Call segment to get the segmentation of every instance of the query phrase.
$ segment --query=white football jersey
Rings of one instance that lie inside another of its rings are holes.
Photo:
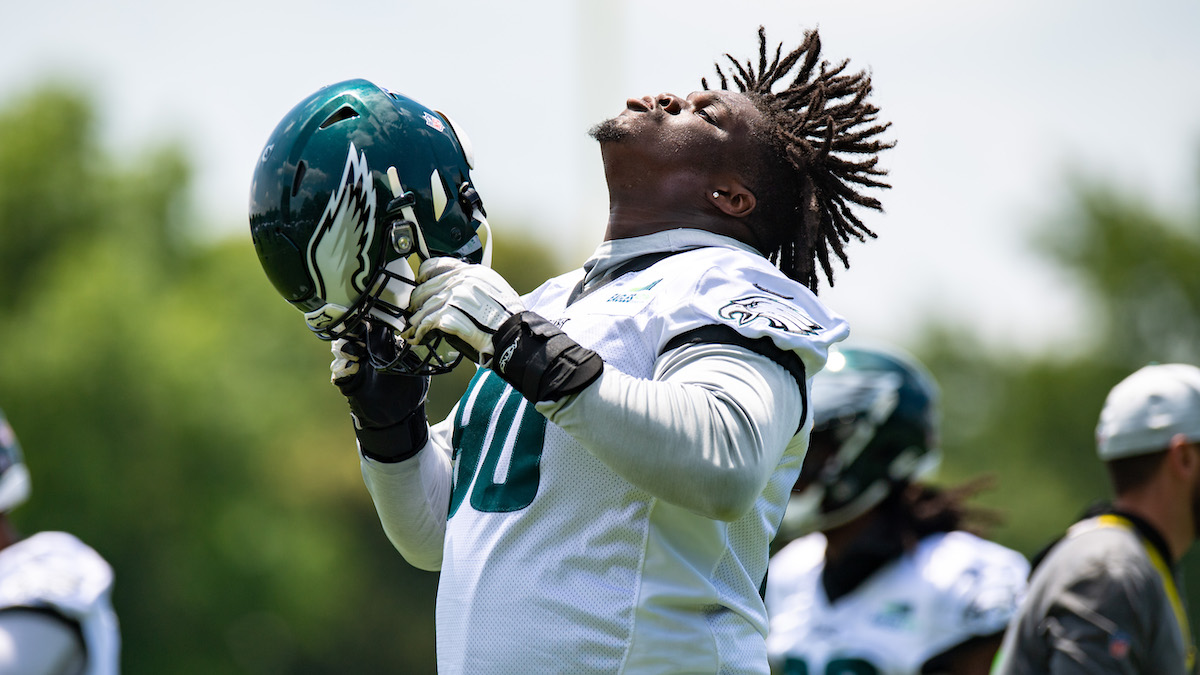
[[[73,535],[63,532],[40,532],[0,550],[0,609],[21,607],[52,610],[79,624],[87,652],[86,675],[114,675],[119,672],[120,637],[117,619],[111,605],[112,569],[100,555]]]
[[[803,459],[808,422],[749,513],[730,523],[711,519],[656,498],[615,473],[491,371],[481,368],[463,396],[453,420],[454,473],[437,606],[439,665],[448,672],[529,673],[765,673],[766,611],[759,593],[770,545]],[[558,325],[576,342],[601,354],[607,364],[636,378],[651,379],[657,359],[674,337],[705,326],[725,326],[748,338],[765,337],[803,362],[809,377],[823,365],[829,344],[846,337],[845,322],[822,306],[808,289],[783,275],[761,256],[731,247],[713,246],[684,251],[620,277],[567,307],[568,297],[583,274],[579,271],[551,280],[527,297],[525,306]],[[671,452],[671,448],[653,447],[646,452]]]
[[[926,661],[973,637],[1003,632],[1023,595],[1030,566],[1020,553],[965,532],[958,531],[927,536],[911,551],[883,566],[856,588],[830,605],[820,580],[824,568],[825,537],[815,533],[792,542],[771,559],[766,598],[770,619],[768,648],[774,673],[815,675],[917,675]]]

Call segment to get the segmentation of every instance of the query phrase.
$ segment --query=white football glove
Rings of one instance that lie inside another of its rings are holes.
[[[413,313],[409,320],[409,327],[401,336],[412,344],[420,343],[430,331],[437,330],[476,352],[474,360],[482,365],[488,365],[493,355],[492,336],[504,321],[525,309],[518,294],[497,272],[483,265],[467,263],[451,257],[438,257],[426,260],[420,266],[417,276],[418,286],[413,290],[409,308]]]
[[[331,375],[331,382],[336,385],[342,385],[349,381],[359,371],[359,360],[365,353],[365,347],[360,339],[343,337],[335,340],[331,343],[331,351],[333,358],[330,365]]]

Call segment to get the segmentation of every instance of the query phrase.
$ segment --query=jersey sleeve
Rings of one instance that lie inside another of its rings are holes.
[[[597,383],[562,401],[538,403],[536,408],[629,482],[660,498],[704,516],[722,520],[735,520],[751,507],[790,444],[803,413],[802,395],[791,373],[768,358],[736,346],[702,343],[675,350],[660,361],[653,380],[634,378],[607,366]]]
[[[100,554],[74,536],[64,532],[41,532],[0,550],[0,608],[25,608],[52,612],[77,625],[86,647],[89,674],[114,675],[120,671],[120,635],[118,621],[111,604],[113,570]]]
[[[800,368],[785,360],[780,363],[799,377],[809,377],[824,366],[829,347],[849,336],[849,326],[843,318],[825,307],[808,288],[782,275],[767,260],[742,257],[730,260],[718,258],[711,261],[707,270],[698,277],[691,292],[691,302],[667,315],[664,333],[664,350],[703,330],[720,326],[752,342],[768,342],[789,358],[799,359]]]
[[[536,408],[627,481],[664,500],[710,518],[732,521],[746,512],[762,492],[785,455],[801,456],[808,438],[797,435],[805,423],[809,378],[824,365],[829,346],[849,334],[845,321],[828,310],[804,286],[784,276],[764,258],[741,251],[713,247],[684,252],[658,261],[589,312],[614,312],[636,317],[638,329],[629,339],[641,341],[654,357],[652,377],[628,375],[606,361],[600,379],[579,393],[554,402],[539,402]]]
[[[0,643],[6,646],[0,650],[0,673],[42,673],[83,672],[86,655],[86,650],[77,625],[60,614],[22,608],[7,608],[0,611]]]
[[[1144,598],[1157,596],[1151,588],[1152,580],[1128,569],[1125,574],[1092,574],[1082,575],[1064,588],[1047,613],[1040,629],[1049,648],[1050,672],[1054,674],[1134,675],[1140,671],[1138,663],[1128,655],[1145,654],[1150,645],[1136,642],[1150,631]],[[1146,630],[1122,631],[1121,626],[1138,626]]]

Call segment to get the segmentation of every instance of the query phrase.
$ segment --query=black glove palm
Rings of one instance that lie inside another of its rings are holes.
[[[429,438],[424,404],[429,385],[429,377],[403,375],[376,370],[366,357],[368,349],[383,351],[395,348],[391,332],[382,327],[373,327],[364,323],[363,328],[333,343],[332,381],[348,400],[360,449],[364,455],[378,461],[394,462],[409,458],[422,448]]]

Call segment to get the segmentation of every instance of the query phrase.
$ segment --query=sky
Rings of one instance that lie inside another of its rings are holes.
[[[276,123],[295,103],[326,84],[361,76],[449,113],[470,137],[476,155],[475,181],[494,225],[534,234],[554,248],[566,264],[580,264],[601,239],[608,207],[597,146],[585,134],[590,125],[620,112],[627,97],[663,92],[689,93],[725,52],[743,59],[756,56],[758,25],[766,26],[769,41],[794,47],[807,29],[820,29],[826,58],[871,71],[876,102],[897,146],[883,156],[893,189],[877,193],[886,211],[863,218],[880,238],[849,247],[851,264],[820,297],[850,320],[854,337],[911,344],[926,316],[939,316],[967,325],[993,347],[1034,351],[1086,343],[1088,313],[1071,281],[1031,252],[1029,241],[1070,203],[1072,175],[1101,180],[1170,214],[1195,208],[1200,175],[1200,6],[1193,0],[1014,0],[965,3],[952,0],[738,0],[508,0],[314,2],[310,0],[210,0],[200,4],[155,0],[59,0],[53,3],[7,2],[0,28],[0,104],[51,80],[79,86],[97,103],[108,149],[124,158],[162,142],[180,142],[196,162],[194,201],[213,236],[249,238],[245,211],[254,163]]]

